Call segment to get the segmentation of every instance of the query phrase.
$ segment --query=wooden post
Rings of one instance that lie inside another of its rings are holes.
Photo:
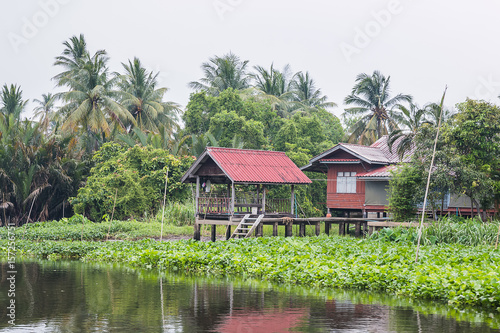
[[[214,242],[216,241],[216,225],[214,224],[215,225],[211,225],[211,241]]]
[[[325,231],[326,235],[329,235],[330,231],[330,229],[331,223],[329,222],[325,222]]]
[[[285,226],[285,237],[292,237],[293,235],[293,223],[289,222],[291,223],[286,223]]]
[[[320,222],[316,222],[315,228],[315,232],[316,236],[319,236],[320,234],[320,230],[321,226]]]
[[[291,188],[291,213],[293,217],[297,217],[295,215],[295,201],[294,190],[294,186],[292,183]]]
[[[262,222],[256,227],[255,232],[255,237],[262,237],[263,235],[263,224]]]
[[[303,222],[299,224],[299,237],[305,237],[306,226],[304,222]]]
[[[274,237],[278,236],[278,222],[275,222],[273,225],[273,235]]]
[[[361,221],[357,221],[356,223],[355,221],[355,237],[360,237],[361,235],[361,223],[362,223]]]
[[[262,214],[265,214],[266,195],[266,188],[264,184],[262,187]]]
[[[235,186],[233,181],[231,184],[231,210],[230,215],[232,216],[234,215],[235,203]]]
[[[228,199],[231,197],[231,184],[227,184],[227,195],[226,195]],[[227,207],[228,213],[230,212],[230,205],[231,207],[230,202]]]
[[[194,240],[199,241],[200,241],[201,237],[201,225],[195,222],[194,229]]]
[[[195,215],[196,217],[199,213],[199,205],[200,187],[200,177],[198,176],[196,176],[196,191],[195,206],[196,204],[195,211]]]
[[[257,198],[256,203],[258,206],[260,194],[260,184],[257,184],[257,190],[256,188]],[[259,210],[257,207],[257,212],[259,215]]]
[[[232,232],[231,234],[231,225],[228,225],[226,231],[226,240],[228,240],[231,236]]]
[[[345,235],[345,224],[342,220],[340,223],[339,221],[339,235]]]

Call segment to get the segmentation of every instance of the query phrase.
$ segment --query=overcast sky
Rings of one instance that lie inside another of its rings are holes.
[[[500,20],[500,2],[489,0],[465,1],[437,0],[358,0],[354,1],[240,0],[143,1],[67,0],[12,1],[0,0],[0,84],[16,83],[22,87],[26,99],[40,98],[41,94],[55,91],[51,78],[61,70],[52,66],[54,59],[63,49],[62,42],[74,35],[84,33],[90,52],[105,48],[111,58],[110,70],[121,71],[121,63],[137,55],[148,69],[160,72],[160,84],[169,88],[166,99],[185,105],[192,91],[186,84],[202,77],[200,65],[214,55],[222,55],[230,51],[254,65],[269,67],[272,62],[279,68],[289,63],[293,71],[309,71],[325,95],[340,106],[330,110],[338,116],[343,110],[342,100],[350,93],[357,74],[379,70],[391,79],[392,93],[410,93],[418,104],[439,101],[446,84],[449,88],[445,104],[451,106],[468,98],[483,99],[498,103],[500,91]]]

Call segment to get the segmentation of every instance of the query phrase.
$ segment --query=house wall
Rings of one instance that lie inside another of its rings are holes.
[[[334,209],[363,209],[365,200],[365,183],[361,180],[357,180],[356,185],[356,193],[336,193],[337,181],[337,172],[352,172],[361,173],[366,171],[362,164],[355,164],[351,165],[343,164],[329,164],[327,176],[328,180],[327,189],[327,207]],[[353,158],[352,157],[345,157],[347,158]]]
[[[388,191],[389,181],[375,181],[365,180],[365,204],[372,206],[388,206],[388,194],[387,189]]]

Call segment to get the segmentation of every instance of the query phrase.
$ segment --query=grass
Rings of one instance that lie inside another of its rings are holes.
[[[110,222],[95,223],[79,215],[76,215],[70,218],[65,218],[59,221],[38,222],[25,225],[16,229],[16,238],[21,239],[38,241],[43,240],[105,240],[109,231],[109,236],[112,239],[129,240],[135,240],[145,238],[160,238],[161,224],[155,219],[143,221],[132,220],[126,221],[113,221],[110,228]],[[177,226],[165,223],[163,230],[163,236],[191,236],[193,233],[193,228],[189,226]],[[6,239],[8,232],[8,228],[0,228],[0,239]]]
[[[422,240],[422,244],[438,244],[442,243],[451,244],[459,244],[471,246],[484,245],[494,245],[498,234],[500,221],[482,222],[476,219],[467,219],[452,217],[433,222],[430,226],[423,229]],[[370,238],[375,239],[398,242],[401,241],[407,241],[416,242],[417,238],[417,228],[385,228],[374,234]]]

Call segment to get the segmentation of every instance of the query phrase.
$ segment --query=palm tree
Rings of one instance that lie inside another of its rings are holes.
[[[40,122],[42,130],[48,130],[54,109],[54,105],[55,99],[54,95],[51,92],[46,94],[42,94],[41,100],[37,99],[32,100],[39,105],[34,108],[35,114],[34,112],[34,117],[40,117]]]
[[[128,65],[122,63],[126,74],[118,76],[120,79],[118,85],[122,93],[121,104],[126,107],[135,119],[140,129],[158,132],[158,127],[161,123],[168,128],[171,133],[179,127],[177,123],[177,115],[180,111],[179,105],[172,102],[164,102],[163,97],[168,88],[156,88],[158,83],[157,80],[159,73],[148,72],[142,65],[139,59],[135,58],[132,62],[129,60]]]
[[[193,89],[199,91],[206,91],[209,95],[218,96],[220,92],[230,88],[237,90],[242,90],[249,87],[250,76],[247,72],[246,68],[249,60],[241,61],[239,57],[230,52],[222,57],[217,56],[210,58],[208,62],[203,63],[201,67],[205,76],[198,81],[194,81],[187,84]]]
[[[77,76],[79,70],[83,68],[88,58],[89,53],[87,49],[87,45],[83,33],[78,36],[73,36],[62,44],[65,46],[61,56],[56,57],[56,60],[53,66],[60,66],[65,70],[53,77],[53,78],[58,86],[62,86],[66,85],[71,87],[71,82],[68,80]],[[96,52],[101,54],[105,54],[104,50]]]
[[[357,106],[345,110],[346,114],[351,117],[361,117],[350,129],[351,133],[348,141],[352,143],[356,142],[360,144],[370,144],[374,142],[379,138],[389,133],[398,128],[397,124],[392,117],[392,108],[404,102],[411,102],[412,98],[410,95],[399,94],[391,98],[390,93],[390,76],[387,78],[378,71],[374,71],[371,77],[364,73],[358,75],[351,94],[345,98],[344,103],[348,105],[353,104]]]
[[[405,153],[411,150],[413,146],[415,137],[423,124],[430,123],[425,119],[429,112],[427,108],[419,108],[416,104],[410,103],[409,109],[403,105],[398,105],[398,110],[393,114],[393,118],[402,128],[395,129],[390,134],[388,140],[388,145],[391,152],[394,143],[398,142],[397,153],[403,161]]]
[[[22,91],[20,87],[12,83],[9,88],[5,83],[0,93],[0,101],[1,105],[0,109],[0,113],[7,117],[13,115],[15,119],[19,119],[21,114],[26,106],[27,100],[25,102],[22,98]]]
[[[285,66],[282,71],[275,69],[272,63],[269,71],[261,66],[254,66],[256,73],[251,75],[255,82],[254,86],[258,93],[258,96],[270,102],[273,109],[282,117],[286,115],[294,103],[292,100],[292,77],[289,64]]]
[[[113,90],[116,79],[109,79],[109,71],[107,66],[108,58],[105,51],[97,51],[92,57],[87,53],[83,54],[82,59],[73,59],[72,55],[81,53],[73,52],[75,45],[65,42],[67,48],[63,52],[63,56],[56,58],[55,65],[63,66],[67,70],[55,77],[59,85],[69,86],[70,90],[66,92],[55,94],[56,98],[62,99],[66,104],[60,109],[66,117],[62,126],[63,130],[80,128],[87,132],[91,132],[98,136],[103,133],[106,137],[117,128],[125,129],[124,122],[130,122],[135,124],[135,120],[128,110],[115,101],[120,94]],[[82,41],[73,37],[71,43]],[[68,53],[71,57],[65,57]]]
[[[439,120],[440,115],[441,115],[442,119],[442,123],[444,123],[448,121],[454,117],[454,113],[450,110],[445,108],[443,108],[442,116],[441,113],[441,107],[439,104],[435,103],[431,103],[425,106],[428,111],[427,114],[427,119],[430,124],[431,122],[434,126],[438,126]]]
[[[316,84],[314,80],[310,77],[309,72],[303,73],[299,72],[294,75],[294,78],[291,85],[293,94],[293,100],[300,103],[302,109],[321,108],[327,108],[336,106],[336,104],[332,102],[327,102],[327,96],[322,94],[321,90],[318,88],[316,88]]]

